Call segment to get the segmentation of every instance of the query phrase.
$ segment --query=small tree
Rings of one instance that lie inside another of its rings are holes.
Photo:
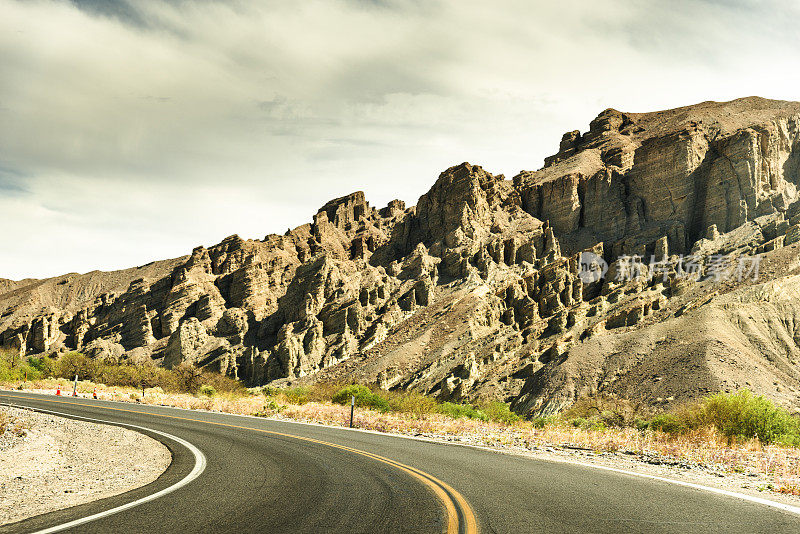
[[[200,385],[201,380],[203,376],[203,372],[198,368],[193,365],[186,362],[183,362],[177,367],[173,369],[178,378],[180,388],[192,394],[196,393]]]
[[[70,352],[61,356],[57,363],[58,374],[62,377],[72,379],[76,374],[88,379],[92,369],[92,361],[84,355],[78,352]]]
[[[22,355],[20,351],[11,349],[0,349],[0,356],[8,365],[10,369],[15,369],[22,361]]]
[[[146,388],[150,388],[155,387],[158,383],[158,378],[156,369],[152,365],[144,364],[137,368],[137,378],[138,384],[142,391],[142,399],[144,399]]]

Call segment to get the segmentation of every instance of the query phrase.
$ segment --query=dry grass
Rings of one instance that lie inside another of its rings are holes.
[[[624,452],[655,462],[700,466],[721,472],[758,474],[771,481],[766,488],[795,496],[800,493],[800,448],[764,445],[755,439],[742,443],[729,444],[727,438],[713,428],[702,428],[681,435],[631,428],[611,428],[596,429],[575,427],[563,421],[555,420],[539,428],[529,421],[503,423],[463,418],[455,419],[439,413],[385,413],[361,408],[356,411],[354,424],[357,428],[408,435],[419,435],[489,447],[518,447],[526,449],[554,447],[578,447],[598,452]],[[218,394],[211,397],[181,393],[165,393],[158,388],[148,389],[143,400],[139,390],[78,382],[78,393],[89,397],[96,386],[101,399],[169,406],[189,409],[268,417],[341,426],[349,425],[349,406],[304,399],[301,404],[289,403],[285,397],[271,397],[262,395]],[[53,394],[58,383],[67,388],[61,394],[71,393],[72,385],[62,380],[44,379],[27,384],[26,389]],[[19,383],[5,384],[18,390]]]
[[[10,433],[12,435],[19,437],[25,437],[28,428],[24,421],[21,420],[3,412],[0,412],[0,436]]]

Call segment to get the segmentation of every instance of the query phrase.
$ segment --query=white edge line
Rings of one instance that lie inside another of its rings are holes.
[[[116,514],[154,500],[173,492],[188,484],[200,476],[206,468],[207,462],[205,455],[194,445],[183,439],[167,433],[144,427],[135,425],[110,421],[95,419],[47,410],[34,409],[22,406],[13,406],[46,413],[100,423],[127,427],[151,432],[163,436],[176,442],[190,450],[195,458],[195,465],[191,472],[178,482],[155,493],[124,505],[42,530],[36,531],[31,534],[48,534],[58,532]]]
[[[791,513],[800,515],[800,507],[795,506],[741,493],[684,481],[617,468],[565,459],[552,458],[543,460],[553,462],[570,464],[628,475],[655,480],[718,494],[756,503],[783,510]]]
[[[511,455],[539,461],[546,461],[573,465],[655,480],[739,499],[771,507],[795,514],[800,516],[800,507],[746,494],[679,480],[607,466],[599,465],[562,458],[537,458],[534,451],[519,451],[498,449],[485,446],[466,443],[445,441],[432,438],[388,433],[373,430],[343,427],[312,422],[287,420],[270,417],[260,417],[249,415],[183,408],[160,405],[141,404],[147,406],[193,412],[273,421],[281,423],[304,425],[341,430],[353,431],[390,437],[477,449],[495,453]],[[127,405],[133,404],[124,401],[104,400],[106,402],[112,402]],[[45,534],[45,530],[33,534]]]

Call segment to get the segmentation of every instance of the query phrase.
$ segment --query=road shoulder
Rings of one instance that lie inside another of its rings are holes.
[[[62,418],[47,414],[2,406],[0,411],[20,421],[23,428],[21,433],[6,432],[0,440],[0,524],[14,523],[26,518],[120,494],[150,483],[158,478],[171,463],[171,453],[163,444],[154,439],[129,429]]]

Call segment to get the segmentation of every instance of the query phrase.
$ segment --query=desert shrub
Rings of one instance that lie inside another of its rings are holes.
[[[510,410],[509,405],[503,402],[497,401],[492,401],[481,406],[481,410],[489,420],[507,424],[514,423],[521,420],[521,417],[517,414]]]
[[[434,399],[415,392],[396,393],[380,392],[375,394],[382,397],[386,400],[391,411],[407,413],[411,414],[417,417],[436,412],[438,407],[438,403]]]
[[[27,358],[27,362],[31,370],[35,371],[38,377],[34,378],[33,377],[34,372],[29,374],[29,379],[37,379],[49,377],[53,375],[54,361],[48,357],[44,356],[42,357],[31,357]]]
[[[268,398],[265,403],[262,409],[253,414],[258,417],[269,417],[281,412],[285,407],[284,405],[278,404],[275,400]]]
[[[335,382],[321,382],[307,387],[307,395],[306,397],[308,402],[330,402],[335,394],[343,387],[347,385],[340,382]]]
[[[699,416],[703,423],[714,426],[731,440],[758,438],[763,444],[776,442],[790,444],[800,442],[800,420],[761,396],[754,396],[747,388],[732,394],[719,393],[705,398],[700,407]]]
[[[609,427],[629,427],[636,426],[636,420],[644,420],[651,415],[641,404],[636,404],[627,399],[601,394],[594,394],[579,398],[570,408],[563,412],[563,418],[569,421],[576,418],[589,419],[597,418]]]
[[[568,423],[572,426],[576,428],[580,428],[584,426],[586,422],[586,419],[582,417],[578,417],[574,418],[568,419]]]
[[[597,418],[593,418],[587,420],[583,429],[600,432],[607,430],[607,425],[601,420]]]
[[[25,437],[28,424],[23,421],[8,414],[2,413],[0,411],[0,436],[7,432],[14,436]]]
[[[646,420],[647,419],[636,418],[634,421],[633,427],[640,431],[644,431],[648,429],[650,426],[650,421]]]
[[[605,431],[608,427],[598,416],[586,418],[582,417],[573,418],[566,420],[568,424],[576,428],[579,428],[583,430],[600,431]]]
[[[457,404],[449,402],[444,402],[437,407],[437,411],[450,417],[455,419],[462,418],[477,419],[482,420],[486,420],[489,418],[483,412],[473,406],[466,404]]]
[[[374,393],[367,387],[363,385],[350,385],[342,388],[333,396],[332,401],[339,404],[350,404],[351,397],[355,397],[355,404],[360,407],[365,407],[374,409],[383,412],[387,412],[391,409],[386,399]]]
[[[238,394],[245,394],[246,392],[244,385],[239,381],[217,372],[212,372],[204,371],[202,374],[202,382],[212,387],[219,393]]]
[[[207,384],[204,384],[200,386],[199,391],[200,394],[208,397],[212,397],[216,395],[217,393],[216,389],[212,386]]]
[[[281,392],[286,401],[291,404],[302,405],[306,404],[310,402],[311,390],[307,387],[297,386],[299,387],[293,387],[282,390]]]
[[[8,368],[11,369],[15,368],[22,364],[24,359],[20,354],[18,350],[12,349],[0,349],[0,363],[1,363]]]
[[[120,365],[104,362],[96,362],[94,370],[91,378],[93,381],[100,382],[110,385],[128,387],[139,387],[139,373],[136,367],[131,365]]]
[[[556,416],[538,416],[531,419],[531,423],[534,428],[545,428],[545,427],[557,424],[559,422],[559,418]]]
[[[776,436],[774,443],[788,447],[800,448],[800,433],[787,433]]]
[[[0,350],[0,381],[9,382],[24,380],[37,380],[43,378],[45,375],[42,369],[44,369],[43,359],[27,358],[20,356],[19,352],[15,350]],[[35,360],[34,364],[30,360]]]
[[[77,374],[80,379],[93,379],[98,369],[97,364],[91,359],[79,352],[69,352],[62,355],[55,360],[53,367],[53,376],[68,379],[72,379]]]
[[[27,363],[22,363],[12,368],[3,362],[0,362],[0,382],[11,382],[25,380],[27,376],[27,380],[37,380],[42,378],[42,374]]]
[[[305,386],[284,387],[265,386],[248,390],[252,393],[261,394],[269,398],[273,398],[288,404],[302,405],[311,402],[329,402],[342,387],[341,385],[333,385],[330,383],[321,383]]]
[[[282,390],[273,386],[268,385],[258,388],[251,388],[255,393],[259,393],[267,397],[273,397],[279,394]]]
[[[645,428],[648,428],[670,434],[683,434],[689,431],[690,427],[686,420],[674,414],[667,413],[663,413],[652,418],[646,425],[641,425]]]
[[[178,388],[180,391],[187,392],[192,394],[196,393],[200,386],[203,379],[203,372],[193,365],[184,362],[172,370],[175,374]]]
[[[622,412],[614,410],[607,409],[602,411],[599,416],[599,420],[602,421],[605,426],[610,427],[623,427],[627,426],[627,421],[625,416]]]

